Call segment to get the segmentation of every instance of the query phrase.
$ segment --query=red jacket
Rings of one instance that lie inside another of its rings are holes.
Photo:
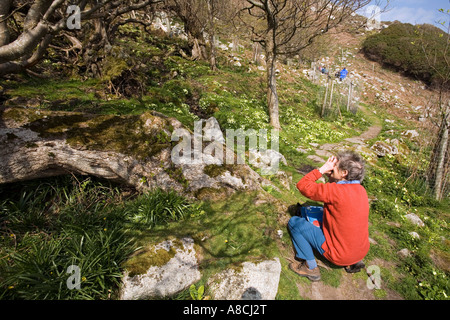
[[[344,184],[328,183],[324,184],[315,182],[323,175],[316,169],[306,175],[297,183],[297,187],[302,194],[312,200],[324,202],[323,231],[326,240],[322,246],[326,258],[333,263],[339,266],[348,266],[356,263],[362,260],[368,252],[370,247],[369,240],[368,226],[369,206],[368,196],[364,187],[359,184]]]

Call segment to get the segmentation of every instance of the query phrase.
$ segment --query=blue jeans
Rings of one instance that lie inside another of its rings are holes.
[[[306,260],[312,260],[316,258],[314,258],[313,249],[317,250],[322,256],[324,252],[321,246],[325,242],[325,238],[322,229],[313,225],[304,218],[297,216],[293,216],[290,220],[288,224],[288,228],[290,232],[294,247],[296,251],[296,256],[301,259]]]

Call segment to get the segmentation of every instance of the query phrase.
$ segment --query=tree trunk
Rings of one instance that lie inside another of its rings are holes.
[[[4,0],[3,2],[2,0],[2,4],[0,7],[0,47],[5,45],[9,43],[10,38],[10,34],[7,25],[7,21],[6,17],[8,16],[10,7],[12,0]]]
[[[445,185],[445,168],[446,158],[448,158],[447,151],[448,149],[449,131],[448,125],[445,118],[443,121],[439,134],[438,139],[439,146],[438,149],[439,150],[437,159],[437,163],[435,173],[435,178],[433,190],[434,192],[434,196],[436,200],[441,200],[444,190],[443,186]]]
[[[48,32],[48,25],[44,23],[40,22],[36,27],[23,33],[14,41],[4,46],[0,47],[0,64],[10,62],[22,58],[22,57],[30,54],[41,41]]]
[[[260,53],[260,46],[258,42],[254,42],[252,48],[253,52],[252,54],[252,58],[253,62],[257,65],[259,65]]]
[[[208,30],[210,46],[210,67],[212,71],[216,71],[217,70],[216,61],[216,57],[215,36],[214,14],[214,13],[212,0],[208,0],[207,2],[208,10],[208,16],[209,30]]]
[[[326,85],[325,95],[322,107],[321,113],[321,117],[323,118],[325,114],[326,104],[327,104],[328,92],[330,80],[328,77]]]
[[[83,45],[83,51],[82,53],[84,61],[86,65],[87,73],[91,73],[93,78],[100,78],[102,75],[102,60],[106,57],[108,53],[106,48],[110,48],[111,46],[109,41],[107,32],[108,26],[104,19],[98,18],[92,20],[94,27],[94,32],[88,36]]]
[[[192,49],[191,58],[193,60],[200,60],[207,61],[206,47],[205,42],[203,36],[199,36],[197,37],[192,34],[189,32],[187,33],[188,37],[188,41],[189,45]]]
[[[216,55],[216,51],[215,42],[214,44],[215,39],[214,35],[210,35],[210,40],[209,38],[210,44],[210,67],[212,71],[217,71]]]
[[[273,38],[269,36],[266,46],[266,57],[267,79],[268,88],[267,95],[267,100],[270,123],[275,130],[282,130],[279,122],[279,103],[277,94],[276,81],[276,61],[277,59],[275,46]]]

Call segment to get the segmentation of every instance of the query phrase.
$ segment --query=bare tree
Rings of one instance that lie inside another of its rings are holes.
[[[204,32],[208,22],[208,13],[207,0],[166,0],[164,3],[165,10],[168,10],[176,14],[179,19],[184,23],[184,30],[188,38],[188,43],[192,50],[191,56],[193,60],[199,59],[202,60],[207,60],[207,51],[206,42],[204,36]]]
[[[260,43],[266,51],[267,79],[267,102],[271,125],[276,129],[280,129],[278,98],[276,86],[276,62],[281,55],[289,56],[298,54],[312,43],[315,38],[326,33],[339,25],[348,18],[357,10],[368,4],[371,0],[246,0],[247,6],[244,11],[246,15],[240,15],[252,32],[252,40]]]
[[[217,0],[204,0],[207,2],[208,22],[208,31],[210,47],[210,66],[211,70],[215,71],[217,70],[216,61],[216,57],[215,36],[215,21],[214,21],[217,11],[217,3],[216,5]]]
[[[187,35],[190,48],[192,49],[190,57],[194,60],[208,60],[207,42],[205,38],[205,32],[208,36],[209,48],[209,59],[211,70],[217,70],[216,59],[216,50],[214,41],[216,32],[216,21],[224,12],[229,1],[221,0],[166,0],[164,4],[165,9],[175,13],[179,19],[183,22],[185,31]]]
[[[450,144],[449,140],[450,118],[450,21],[450,10],[439,9],[439,11],[446,15],[448,20],[440,22],[441,25],[447,28],[447,33],[441,32],[439,36],[444,44],[443,46],[436,46],[432,44],[423,31],[419,31],[421,47],[424,53],[428,67],[435,73],[433,86],[437,88],[436,101],[437,118],[435,119],[434,123],[438,128],[437,138],[431,155],[430,164],[428,171],[428,176],[432,185],[433,194],[436,200],[442,200],[450,175]]]
[[[71,16],[67,12],[68,5],[76,5],[79,9],[80,21],[94,19],[94,34],[101,34],[101,43],[107,37],[109,29],[105,29],[105,25],[109,26],[114,19],[133,10],[139,10],[163,0],[143,0],[137,1],[127,0],[123,1],[111,0],[79,0],[75,1],[61,0],[36,0],[32,1],[20,0],[15,1],[9,0],[0,0],[0,75],[25,71],[40,62],[47,50],[53,38],[59,34],[62,30],[67,29],[67,19]],[[97,43],[91,39],[88,44]]]

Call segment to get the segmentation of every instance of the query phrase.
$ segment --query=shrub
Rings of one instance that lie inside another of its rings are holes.
[[[368,37],[363,43],[362,50],[367,57],[383,64],[412,77],[424,81],[430,85],[437,85],[442,82],[437,73],[432,69],[428,65],[425,53],[426,52],[435,59],[435,67],[438,69],[448,69],[443,53],[447,44],[447,38],[443,36],[442,30],[428,24],[416,26],[406,23],[394,23],[379,33]]]
[[[392,201],[393,200],[385,199],[377,199],[379,200],[373,202],[371,206],[371,209],[375,212],[380,215],[384,218],[386,218],[390,220],[395,220],[399,218],[401,213],[399,210],[399,206]]]

